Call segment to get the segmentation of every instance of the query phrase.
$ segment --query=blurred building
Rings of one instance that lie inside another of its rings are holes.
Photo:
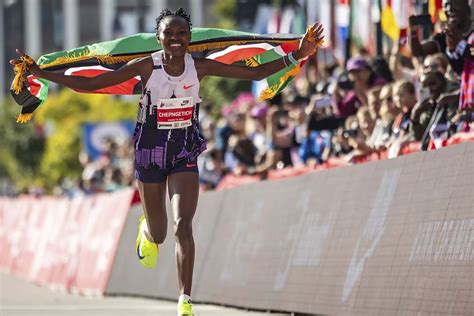
[[[216,20],[207,9],[215,0],[2,0],[0,6],[0,23],[2,31],[0,37],[0,101],[8,92],[9,86],[13,78],[13,71],[8,65],[8,60],[16,57],[15,48],[21,48],[35,58],[48,52],[69,49],[83,45],[108,40],[141,32],[154,32],[156,18],[162,9],[167,8],[173,10],[182,7],[191,14],[193,26],[198,27],[208,26]]]

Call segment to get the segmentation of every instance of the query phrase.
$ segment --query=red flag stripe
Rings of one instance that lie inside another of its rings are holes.
[[[28,89],[33,96],[38,97],[39,92],[42,84],[38,81],[36,77],[32,75],[28,76],[28,85],[29,85]]]
[[[136,84],[140,82],[139,76],[134,78],[130,79],[117,85],[108,87],[101,89],[93,91],[86,91],[78,90],[74,89],[75,91],[89,93],[115,94],[125,95],[129,95],[133,94],[133,90]],[[92,69],[98,67],[90,67],[92,68],[84,67],[78,68],[72,68],[67,70],[67,75],[89,77],[95,77],[104,73],[108,72],[113,70],[106,69],[101,67],[103,69]]]
[[[223,50],[209,55],[207,58],[211,59],[228,64],[241,60],[244,60],[257,55],[273,49],[281,55],[287,54],[281,48],[281,46],[274,46],[270,44],[264,43],[260,43],[258,44],[237,45],[231,46]],[[296,43],[293,44],[297,47]]]

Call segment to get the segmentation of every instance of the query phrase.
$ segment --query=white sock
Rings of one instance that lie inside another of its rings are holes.
[[[178,304],[180,304],[184,301],[188,302],[189,301],[191,300],[191,297],[185,294],[181,294],[179,297]]]

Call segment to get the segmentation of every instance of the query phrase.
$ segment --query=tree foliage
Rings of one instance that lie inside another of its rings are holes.
[[[105,122],[136,119],[137,105],[136,97],[130,98],[122,98],[104,95],[78,94],[66,88],[55,94],[51,93],[46,102],[38,108],[32,121],[25,124],[18,124],[14,121],[20,110],[10,98],[6,100],[0,110],[0,145],[2,149],[0,153],[0,180],[5,180],[16,185],[19,191],[32,185],[39,186],[50,190],[64,179],[78,180],[82,171],[78,158],[82,145],[82,124],[94,122]],[[214,116],[219,115],[221,106],[232,101],[240,91],[249,91],[251,82],[214,77],[206,77],[201,83],[201,94],[204,99],[214,104]],[[237,0],[215,1],[212,9],[219,21],[216,27],[235,29],[235,20],[237,4]]]
[[[216,0],[212,6],[211,10],[218,20],[215,27],[227,29],[235,29],[236,25],[237,0],[225,0],[227,1]]]
[[[21,109],[14,103],[12,99],[7,98],[0,106],[0,180],[9,182],[15,186],[20,191],[34,184],[35,175],[37,174],[37,168],[41,160],[45,142],[44,138],[34,124],[17,124],[16,119]]]
[[[16,124],[15,119],[19,112],[19,107],[9,101],[4,104],[2,114],[0,118],[0,130],[2,134],[0,141],[2,148],[0,152],[0,178],[5,178],[11,183],[15,184],[18,190],[34,185],[50,190],[64,179],[68,178],[74,181],[79,179],[82,169],[78,159],[79,153],[82,147],[82,123],[105,122],[136,119],[137,105],[136,97],[126,99],[105,95],[79,94],[67,89],[63,89],[57,94],[51,94],[45,103],[39,107],[35,113],[33,121],[23,124]]]
[[[106,122],[125,120],[136,120],[137,102],[135,97],[127,101],[122,98],[107,95],[95,94],[79,94],[64,88],[59,94],[49,97],[37,112],[36,123],[45,127],[48,132],[46,144],[43,156],[39,166],[39,177],[38,182],[44,187],[50,189],[62,179],[69,178],[74,180],[79,178],[82,170],[78,158],[82,145],[82,127],[83,123]]]
[[[219,115],[221,107],[225,104],[231,102],[241,91],[249,91],[251,86],[251,81],[246,81],[217,77],[205,77],[201,82],[201,95],[205,101],[211,102],[213,105],[213,115],[215,118]],[[216,0],[212,6],[211,9],[218,21],[215,26],[215,27],[227,29],[236,29],[237,0],[230,0],[222,1]]]

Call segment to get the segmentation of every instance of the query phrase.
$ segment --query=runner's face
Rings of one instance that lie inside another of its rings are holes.
[[[167,17],[162,20],[160,24],[157,36],[159,41],[162,45],[165,52],[166,53],[173,56],[184,56],[187,50],[191,35],[189,30],[189,26],[186,20],[180,17],[171,16],[173,17]]]

